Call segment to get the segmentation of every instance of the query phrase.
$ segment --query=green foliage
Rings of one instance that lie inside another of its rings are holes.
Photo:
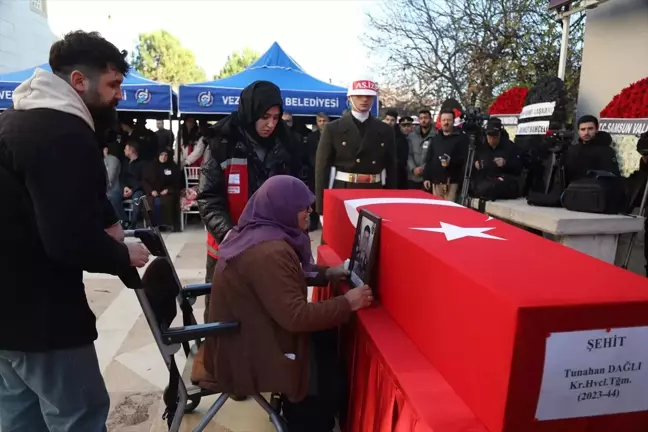
[[[165,30],[158,30],[153,32],[140,34],[137,47],[134,56],[133,66],[136,71],[147,78],[157,81],[170,84],[174,87],[184,84],[205,81],[206,77],[204,71],[196,63],[195,56],[191,50],[183,47],[177,38]]]
[[[234,52],[228,56],[225,64],[217,75],[213,76],[215,80],[225,78],[236,74],[243,71],[260,57],[259,53],[246,47],[243,50]]]

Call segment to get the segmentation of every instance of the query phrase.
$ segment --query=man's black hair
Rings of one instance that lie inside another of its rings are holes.
[[[580,117],[577,124],[579,128],[581,124],[586,123],[594,123],[597,129],[598,129],[599,125],[599,121],[598,120],[595,116],[591,115],[585,115],[581,117]]]
[[[364,229],[364,231],[369,233],[370,234],[371,232],[371,228],[368,226],[370,225],[366,225]]]
[[[137,154],[139,155],[140,153],[140,145],[136,138],[127,138],[126,143],[125,141],[125,146],[129,146],[134,149]]]
[[[427,109],[422,109],[419,111],[419,115],[422,114],[426,114],[431,117],[431,111]]]
[[[104,71],[110,67],[114,68],[124,75],[128,73],[130,67],[126,59],[126,52],[120,50],[110,42],[102,37],[98,32],[86,32],[79,30],[65,34],[64,38],[54,43],[50,49],[49,60],[49,64],[55,74],[67,74],[78,68],[84,68],[89,71]]]
[[[398,123],[401,124],[405,122],[412,124],[413,122],[411,118],[407,116],[404,116],[399,119]]]
[[[455,113],[453,109],[449,108],[445,108],[440,111],[439,119],[443,114],[450,114],[454,117],[453,118],[455,117]]]
[[[397,117],[398,119],[398,112],[395,110],[388,110],[387,112],[386,110],[385,116],[390,116],[396,119]]]

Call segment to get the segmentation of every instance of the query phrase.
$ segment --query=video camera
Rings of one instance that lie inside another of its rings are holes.
[[[470,185],[477,143],[481,139],[483,130],[484,122],[490,119],[489,115],[482,114],[480,108],[474,107],[468,107],[463,114],[463,121],[462,130],[468,135],[469,139],[468,153],[466,158],[466,162],[464,168],[464,179],[462,184],[462,188],[459,199],[463,206],[469,207],[470,203],[470,198],[468,194]]]
[[[549,152],[554,153],[561,153],[566,150],[569,145],[573,142],[575,135],[572,130],[563,129],[561,130],[548,130],[546,134],[545,144]]]
[[[490,119],[489,115],[481,113],[481,109],[477,107],[468,107],[465,112],[463,116],[463,124],[462,128],[465,133],[470,134],[476,134],[482,129],[484,122]]]

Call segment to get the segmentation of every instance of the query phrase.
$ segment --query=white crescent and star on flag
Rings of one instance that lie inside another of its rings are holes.
[[[345,201],[345,208],[349,219],[353,226],[356,228],[359,214],[358,208],[371,205],[388,204],[410,204],[429,205],[466,208],[459,204],[449,201],[438,199],[395,197],[392,198],[384,197],[378,198],[366,198],[349,200]],[[414,230],[444,234],[447,241],[451,241],[469,237],[496,240],[506,240],[506,239],[486,233],[495,229],[494,227],[462,227],[443,221],[439,221],[440,227],[409,227]],[[492,220],[490,216],[485,222]]]

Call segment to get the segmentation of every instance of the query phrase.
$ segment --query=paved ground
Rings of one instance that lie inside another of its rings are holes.
[[[112,432],[161,432],[167,429],[160,419],[162,406],[161,395],[168,378],[167,371],[154,343],[145,319],[133,292],[125,288],[116,277],[88,274],[85,279],[89,301],[97,317],[99,336],[96,345],[100,363],[111,397],[112,407],[107,429]],[[194,227],[180,234],[171,234],[166,236],[167,245],[183,284],[203,282],[204,278],[205,246],[205,230]],[[216,417],[208,431],[213,432],[259,432],[272,431],[266,415],[253,401],[239,403],[230,401]],[[203,400],[195,415],[186,415],[183,430],[189,431],[213,402],[214,397]],[[636,246],[630,269],[638,273],[643,271],[643,245],[641,241]],[[195,315],[200,320],[205,308],[201,301],[195,305]],[[320,243],[319,231],[312,236],[314,247]],[[184,366],[183,354],[179,354],[176,359],[180,368]]]

